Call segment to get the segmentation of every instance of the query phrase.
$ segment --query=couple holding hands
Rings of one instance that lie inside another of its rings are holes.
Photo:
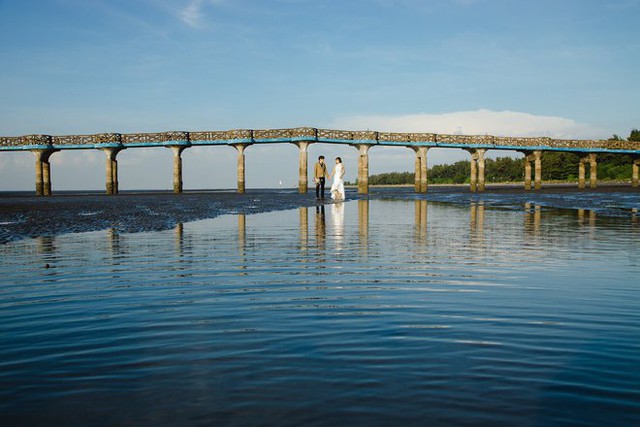
[[[344,184],[344,180],[345,170],[340,157],[336,157],[335,161],[335,165],[331,173],[327,173],[327,167],[324,161],[324,156],[319,156],[318,161],[315,165],[314,170],[314,179],[316,186],[316,198],[320,198],[324,199],[325,185],[325,179],[329,179],[333,178],[333,182],[331,186],[331,196],[334,201],[342,201],[345,199]]]

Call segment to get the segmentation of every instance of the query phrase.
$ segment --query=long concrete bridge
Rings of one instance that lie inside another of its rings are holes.
[[[627,154],[633,157],[632,186],[637,187],[639,183],[640,157],[640,143],[617,140],[569,140],[540,137],[504,137],[485,135],[459,135],[424,133],[394,133],[386,132],[333,130],[304,127],[288,129],[209,131],[194,132],[172,131],[168,132],[127,134],[111,133],[57,136],[43,135],[30,135],[15,137],[0,137],[0,151],[31,151],[35,156],[35,186],[37,195],[51,195],[51,175],[50,158],[53,153],[64,150],[98,149],[106,153],[106,194],[118,194],[118,169],[117,154],[123,150],[144,147],[166,147],[172,149],[174,154],[173,187],[175,193],[182,193],[182,152],[191,146],[233,146],[237,151],[237,188],[239,193],[245,192],[245,148],[255,144],[291,143],[299,148],[299,192],[306,192],[308,187],[308,146],[314,143],[342,144],[355,147],[359,151],[358,170],[358,193],[368,194],[369,160],[369,150],[373,147],[392,146],[409,148],[415,152],[415,190],[421,193],[427,191],[427,152],[431,147],[465,149],[471,155],[470,182],[470,191],[483,191],[485,187],[485,153],[490,149],[519,151],[525,155],[524,186],[527,190],[542,188],[542,151],[562,151],[580,154],[579,171],[579,188],[585,188],[586,165],[589,165],[589,186],[595,188],[597,184],[597,154],[602,153]],[[532,183],[532,162],[534,174]]]

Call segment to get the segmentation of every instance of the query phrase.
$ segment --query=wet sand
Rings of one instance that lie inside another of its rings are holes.
[[[61,193],[48,197],[36,197],[29,193],[0,193],[0,244],[31,237],[56,235],[66,233],[93,231],[112,228],[120,232],[134,232],[172,229],[176,224],[215,217],[226,214],[242,213],[247,214],[289,209],[331,202],[330,198],[317,202],[312,188],[307,194],[298,194],[295,189],[266,190],[250,190],[241,195],[233,191],[188,192],[179,195],[163,192],[124,192],[117,196],[109,196],[98,193]],[[573,184],[547,185],[539,192],[524,191],[521,185],[490,185],[484,193],[470,193],[467,186],[431,186],[427,194],[415,194],[412,187],[372,187],[368,199],[402,199],[409,200],[422,199],[460,204],[483,202],[488,207],[517,210],[527,203],[549,208],[596,210],[600,216],[624,216],[635,215],[640,208],[640,190],[629,186],[602,185],[596,189],[579,190]],[[347,190],[347,200],[363,198],[352,188]]]

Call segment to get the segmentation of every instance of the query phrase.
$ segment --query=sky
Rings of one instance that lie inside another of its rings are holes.
[[[305,126],[327,128],[583,138],[606,138],[616,134],[627,137],[632,129],[640,127],[640,0],[44,0],[0,0],[0,135],[100,133],[279,128]],[[299,153],[294,145],[251,146],[245,151],[247,187],[296,187]],[[236,151],[229,147],[197,147],[183,152],[185,189],[235,188]],[[118,154],[120,189],[172,189],[172,154],[170,149],[128,149]],[[51,156],[53,190],[104,189],[105,155],[95,149],[55,153]],[[0,191],[34,189],[33,154],[0,152]],[[370,151],[370,173],[413,170],[414,152],[405,148],[375,148]],[[310,168],[318,155],[343,156],[350,181],[358,175],[355,148],[315,143],[310,148]],[[430,149],[429,166],[469,158],[463,150]],[[492,157],[506,154],[493,149]]]

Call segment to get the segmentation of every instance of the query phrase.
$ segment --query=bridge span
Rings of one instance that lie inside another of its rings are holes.
[[[299,190],[302,194],[308,190],[308,146],[314,143],[343,144],[355,147],[359,151],[358,166],[358,193],[368,194],[369,160],[369,150],[373,147],[393,146],[409,148],[415,152],[415,191],[422,193],[427,191],[427,151],[433,147],[465,149],[471,155],[470,182],[470,191],[481,191],[485,190],[485,153],[490,149],[519,151],[525,155],[524,188],[538,190],[542,184],[542,151],[562,151],[580,154],[579,171],[579,188],[586,188],[586,168],[589,164],[589,187],[597,187],[597,154],[602,153],[627,154],[633,157],[632,185],[638,188],[640,165],[640,143],[620,140],[572,140],[541,137],[513,137],[482,135],[458,135],[427,133],[394,133],[390,132],[337,130],[302,127],[288,129],[205,131],[192,132],[180,131],[129,134],[111,133],[57,136],[45,135],[29,135],[14,137],[0,137],[0,151],[31,151],[35,156],[35,187],[37,195],[51,195],[51,177],[50,156],[56,152],[63,150],[97,149],[106,153],[106,194],[118,194],[118,153],[125,149],[145,147],[164,147],[172,149],[174,154],[173,189],[175,193],[182,193],[182,152],[191,146],[233,146],[237,151],[237,188],[239,193],[245,193],[245,148],[255,144],[291,143],[299,148]]]

